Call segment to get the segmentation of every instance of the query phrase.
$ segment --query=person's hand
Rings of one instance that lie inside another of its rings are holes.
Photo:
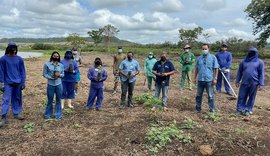
[[[216,85],[217,84],[217,80],[215,79],[212,81],[213,85]]]
[[[235,85],[238,89],[240,85],[241,84],[237,83]]]
[[[24,85],[26,84],[22,84],[21,89],[22,90],[24,90],[26,86]]]
[[[263,86],[260,86],[259,84],[258,89],[260,91],[264,90],[263,89]]]
[[[58,71],[56,71],[55,74],[56,77],[60,77],[61,73]]]
[[[193,80],[194,85],[195,84],[197,84],[197,81],[195,77]]]

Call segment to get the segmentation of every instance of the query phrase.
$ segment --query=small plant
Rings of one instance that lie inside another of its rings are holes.
[[[221,116],[216,113],[212,112],[208,112],[204,117],[204,119],[213,120],[211,121],[218,122],[221,118]]]
[[[185,96],[183,98],[185,104],[187,104],[190,99],[189,97]]]
[[[148,144],[147,147],[150,153],[154,155],[158,154],[158,150],[164,147],[169,143],[176,139],[183,143],[191,143],[192,139],[189,135],[187,135],[183,134],[183,131],[179,129],[176,125],[176,124],[175,120],[174,123],[173,123],[168,126],[162,127],[158,127],[156,124],[155,126],[150,128],[146,135],[146,139]]]
[[[193,121],[191,118],[186,118],[188,119],[185,119],[181,127],[183,129],[193,129],[199,127],[201,126],[197,124],[199,123]]]
[[[72,126],[77,129],[82,127],[80,126],[82,125],[76,124]]]
[[[149,99],[153,97],[152,95],[148,93],[145,93],[138,96],[135,96],[134,99],[136,101],[139,103],[143,103],[142,104]]]
[[[64,110],[63,108],[63,114],[65,115],[69,115],[73,113],[74,112],[73,109],[69,108],[65,108]]]
[[[35,130],[33,129],[34,127],[34,123],[27,123],[26,126],[25,124],[23,128],[26,130],[27,133],[31,133]]]
[[[235,132],[238,134],[243,134],[247,132],[245,129],[241,128],[235,128]]]
[[[153,96],[148,93],[144,93],[144,94],[137,96],[134,98],[135,100],[136,101],[143,104],[145,107],[151,109],[155,107],[156,108],[158,108],[158,110],[162,110],[162,101],[159,99],[154,98]]]

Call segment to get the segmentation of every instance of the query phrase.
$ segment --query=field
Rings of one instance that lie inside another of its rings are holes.
[[[42,71],[43,63],[49,59],[44,57],[40,58],[31,58],[25,60],[27,72],[27,86],[23,93],[23,113],[27,120],[22,121],[14,120],[11,112],[9,116],[9,124],[7,127],[0,129],[0,155],[24,156],[27,155],[43,155],[41,156],[63,155],[67,156],[72,155],[127,155],[138,156],[155,154],[158,155],[201,155],[202,145],[209,145],[211,148],[204,154],[211,154],[211,149],[213,155],[270,155],[270,110],[269,100],[270,87],[267,85],[263,91],[258,92],[253,115],[249,118],[235,115],[236,100],[229,100],[225,93],[220,94],[216,94],[216,106],[218,110],[216,115],[212,116],[208,113],[207,100],[207,94],[203,99],[203,112],[199,114],[195,112],[195,104],[196,88],[193,91],[185,90],[181,93],[179,89],[180,73],[180,65],[176,64],[177,72],[172,78],[169,94],[168,107],[170,111],[164,112],[151,112],[140,103],[136,103],[134,108],[119,109],[120,95],[120,86],[118,94],[111,94],[113,88],[112,57],[103,53],[92,52],[90,53],[83,53],[84,67],[81,68],[82,78],[77,98],[73,102],[74,110],[65,109],[62,121],[45,121],[43,118],[43,113],[46,102],[46,79],[42,77]],[[93,63],[95,57],[101,57],[104,65],[108,72],[109,77],[105,84],[105,96],[102,111],[89,111],[85,110],[86,103],[88,95],[90,83],[86,76],[88,69]],[[174,122],[176,126],[186,138],[181,140],[175,139],[171,139],[165,146],[159,147],[157,151],[153,150],[156,145],[150,145],[146,135],[151,128],[167,127]],[[138,77],[135,88],[135,96],[141,95],[147,91],[147,87],[144,84],[144,77],[142,72]],[[239,60],[235,60],[232,73],[233,83]],[[269,62],[266,62],[266,73],[270,70]],[[143,58],[138,56],[137,58],[143,66]],[[267,82],[269,86],[269,75],[266,74]],[[177,61],[175,57],[171,59]]]

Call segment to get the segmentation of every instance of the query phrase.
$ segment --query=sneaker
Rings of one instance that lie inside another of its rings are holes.
[[[163,111],[166,111],[164,112],[168,111],[168,108],[167,107],[163,107]]]
[[[2,120],[0,122],[0,128],[6,126],[7,126],[8,122],[6,117],[2,118]]]
[[[96,111],[101,111],[101,109],[99,108],[95,108]]]
[[[86,106],[85,110],[89,111],[94,109],[91,107],[87,107]]]
[[[208,110],[213,113],[216,111],[213,109]]]
[[[131,103],[129,103],[128,106],[129,107],[133,108],[135,106]]]
[[[245,116],[249,116],[253,114],[251,111],[246,111],[245,114]]]
[[[20,114],[16,114],[15,116],[14,114],[14,118],[18,120],[24,120],[24,116],[23,118]]]

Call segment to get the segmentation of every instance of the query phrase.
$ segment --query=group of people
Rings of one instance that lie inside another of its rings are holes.
[[[181,93],[185,88],[185,83],[186,77],[188,82],[188,89],[192,90],[197,83],[196,108],[197,113],[201,112],[202,99],[204,90],[208,93],[208,98],[209,112],[215,112],[215,91],[214,86],[216,86],[216,93],[221,93],[222,83],[224,80],[225,90],[228,95],[232,95],[231,91],[230,80],[230,68],[232,61],[232,56],[231,52],[227,51],[228,44],[221,44],[221,50],[214,55],[210,53],[209,44],[203,44],[201,48],[201,55],[196,59],[194,55],[191,51],[191,45],[185,45],[182,53],[180,57],[180,62],[182,65],[182,75],[180,83],[180,87]],[[66,102],[69,108],[73,108],[72,101],[77,94],[78,84],[80,80],[80,72],[79,68],[82,64],[82,60],[78,53],[76,48],[65,52],[64,59],[61,60],[59,52],[53,52],[49,61],[44,64],[43,69],[43,75],[47,80],[47,103],[44,114],[44,119],[50,119],[54,117],[59,121],[62,117],[62,111]],[[22,111],[22,91],[25,87],[26,75],[24,63],[23,59],[17,55],[18,48],[15,42],[9,42],[4,55],[0,59],[0,89],[3,93],[2,100],[2,118],[0,124],[0,128],[8,124],[7,118],[10,102],[12,107],[12,111],[15,119],[23,120]],[[252,114],[252,110],[255,100],[257,89],[262,89],[264,85],[264,62],[258,58],[258,50],[253,47],[248,50],[246,58],[240,63],[236,80],[236,87],[240,87],[238,96],[237,107],[237,113],[244,115],[248,115]],[[114,82],[113,94],[117,93],[117,85],[121,82],[121,97],[120,108],[129,107],[133,107],[132,98],[137,76],[140,72],[141,68],[139,62],[134,59],[134,52],[128,52],[125,56],[122,47],[118,47],[118,53],[114,55],[113,68]],[[162,92],[162,106],[164,111],[168,111],[167,106],[168,93],[170,82],[170,76],[175,73],[175,67],[168,57],[167,52],[162,52],[158,60],[151,51],[144,63],[144,71],[147,81],[149,91],[152,91],[152,83],[155,82],[155,93],[154,97],[159,99]],[[94,61],[94,65],[90,67],[87,76],[91,82],[86,109],[91,111],[94,107],[94,102],[96,101],[95,109],[100,112],[104,96],[104,82],[108,76],[106,69],[103,67],[101,59],[97,57]],[[54,96],[56,96],[55,105],[55,109],[53,112],[53,102]],[[193,68],[195,68],[193,82],[192,79],[192,74]],[[126,101],[127,92],[128,96]]]

